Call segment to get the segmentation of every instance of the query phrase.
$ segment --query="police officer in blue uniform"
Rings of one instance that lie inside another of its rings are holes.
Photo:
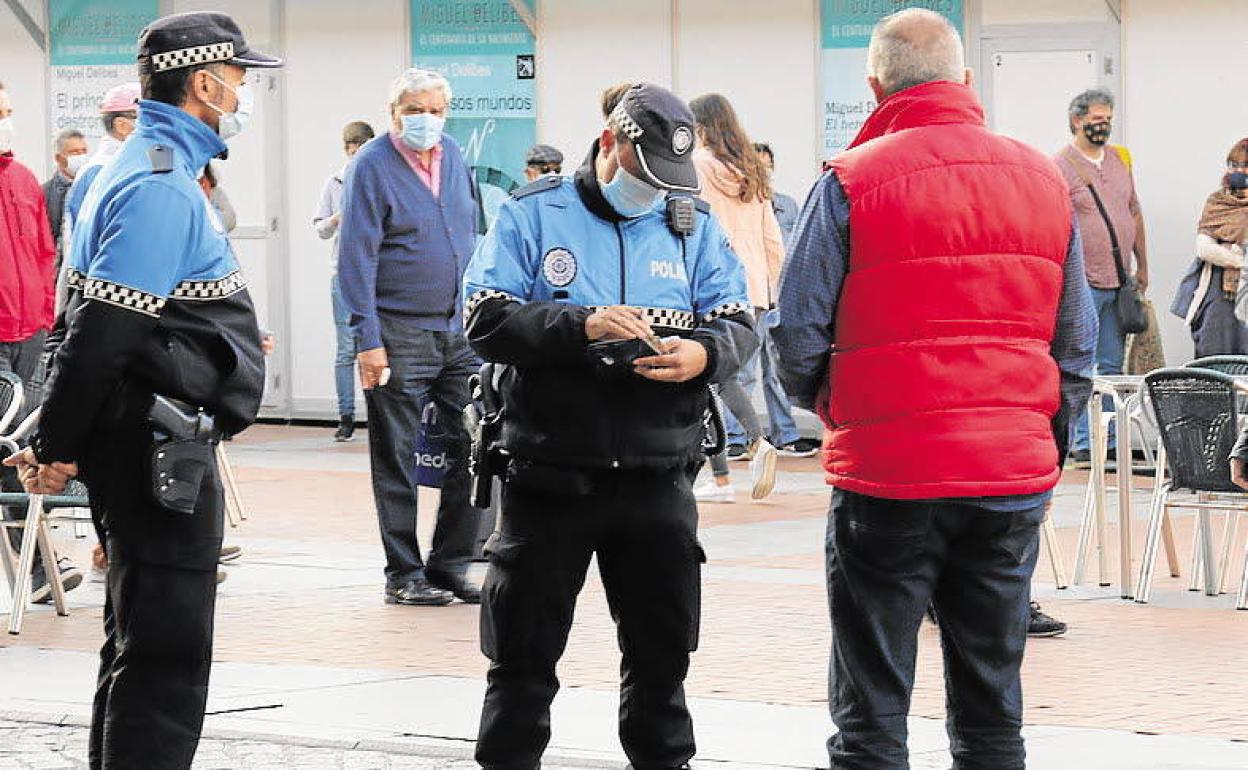
[[[690,483],[702,461],[703,420],[709,405],[708,383],[734,374],[755,346],[743,269],[718,224],[691,195],[700,189],[691,159],[694,119],[684,102],[660,87],[643,83],[626,92],[575,178],[545,177],[515,192],[474,254],[465,278],[466,328],[471,344],[484,359],[504,367],[498,378],[502,429],[494,449],[504,469],[500,520],[486,547],[490,562],[483,589],[480,644],[491,662],[475,758],[486,769],[536,769],[550,736],[549,706],[559,686],[555,673],[591,557],[596,555],[622,651],[620,737],[636,770],[682,768],[696,752],[682,684],[698,637],[702,551],[696,538],[697,514]]]
[[[222,495],[214,457],[215,442],[248,426],[256,416],[263,387],[264,364],[254,308],[225,231],[195,180],[209,159],[226,156],[225,140],[245,127],[253,105],[245,69],[280,66],[282,61],[250,49],[235,21],[220,13],[190,13],[161,18],[142,31],[137,52],[143,99],[137,131],[98,176],[84,200],[73,240],[66,306],[59,323],[62,340],[53,358],[38,430],[31,448],[16,458],[28,490],[54,494],[75,474],[88,484],[93,517],[109,561],[101,662],[90,737],[90,768],[190,768],[202,727],[211,662],[217,561],[222,537]]]

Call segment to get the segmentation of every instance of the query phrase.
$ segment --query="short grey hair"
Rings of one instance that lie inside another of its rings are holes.
[[[59,132],[55,137],[55,143],[56,153],[61,155],[65,154],[66,146],[70,140],[80,139],[85,141],[86,137],[80,130],[72,128],[68,128]]]
[[[392,109],[397,105],[405,93],[420,93],[437,90],[441,90],[449,103],[452,98],[452,89],[445,77],[435,71],[416,68],[408,68],[392,82],[389,95],[389,105]]]
[[[1095,105],[1102,105],[1114,110],[1115,102],[1113,94],[1105,88],[1091,88],[1075,96],[1070,103],[1068,110],[1068,128],[1074,133],[1074,121],[1087,116],[1091,108]]]
[[[959,32],[945,16],[927,9],[911,8],[891,14],[880,21],[874,29],[868,49],[868,73],[879,81],[886,95],[929,82],[940,81],[964,82],[966,70],[964,50]],[[918,28],[917,22],[927,22],[931,29]]]

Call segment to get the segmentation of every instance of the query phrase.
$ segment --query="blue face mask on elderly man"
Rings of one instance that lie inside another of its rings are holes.
[[[414,150],[425,151],[432,149],[441,139],[446,119],[430,112],[400,116],[402,127],[401,139],[409,147]]]

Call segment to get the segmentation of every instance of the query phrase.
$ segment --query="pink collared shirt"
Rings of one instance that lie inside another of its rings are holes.
[[[443,151],[441,142],[434,146],[429,155],[429,165],[427,166],[423,163],[418,152],[410,148],[402,141],[400,136],[392,131],[389,135],[392,143],[395,148],[430,191],[435,199],[440,196],[440,168]]]

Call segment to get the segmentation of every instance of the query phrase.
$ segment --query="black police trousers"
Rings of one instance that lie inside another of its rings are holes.
[[[691,720],[682,686],[698,639],[702,550],[696,539],[697,512],[688,469],[595,471],[589,474],[590,493],[577,495],[526,488],[511,480],[504,484],[499,525],[485,547],[490,561],[484,584],[480,625],[482,650],[490,661],[475,760],[490,770],[535,770],[550,738],[550,705],[559,687],[555,666],[566,646],[577,598],[595,553],[622,654],[619,732],[622,745],[635,770],[666,770],[680,767],[696,754]]]
[[[109,561],[104,621],[106,639],[102,647],[89,742],[89,767],[94,770],[179,770],[190,768],[199,740],[207,699],[217,584],[216,572],[223,527],[223,498],[214,462],[205,469],[193,515],[174,512],[157,504],[152,490],[151,455],[154,438],[139,405],[130,404],[120,426],[95,433],[79,469],[89,489],[93,519]]]

